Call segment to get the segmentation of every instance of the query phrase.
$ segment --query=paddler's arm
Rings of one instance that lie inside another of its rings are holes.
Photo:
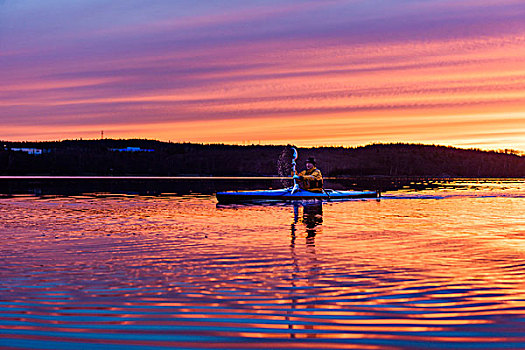
[[[306,170],[304,170],[299,173],[297,175],[301,181],[305,178],[307,177],[306,174]]]
[[[317,169],[313,171],[312,174],[308,175],[306,175],[302,173],[300,175],[304,176],[302,177],[308,180],[322,180],[322,175],[320,171],[320,170]]]

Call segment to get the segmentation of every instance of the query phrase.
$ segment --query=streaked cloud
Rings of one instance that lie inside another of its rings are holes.
[[[34,139],[94,137],[103,129],[108,137],[148,137],[184,141],[240,143],[246,141],[296,143],[301,145],[340,144],[350,145],[374,142],[425,142],[500,148],[512,147],[525,150],[525,120],[525,4],[521,1],[317,1],[122,1],[55,1],[46,2],[8,1],[0,4],[0,106],[2,127],[0,139]]]

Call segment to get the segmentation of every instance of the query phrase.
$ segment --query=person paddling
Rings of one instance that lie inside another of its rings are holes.
[[[306,160],[306,170],[304,170],[298,174],[292,174],[295,180],[296,179],[300,188],[306,190],[313,192],[323,192],[323,180],[322,175],[320,170],[316,168],[316,162],[314,158],[311,157]]]

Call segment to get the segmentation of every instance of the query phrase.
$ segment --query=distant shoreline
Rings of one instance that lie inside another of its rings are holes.
[[[273,177],[277,179],[286,178],[291,174],[291,146],[278,146],[258,145],[244,146],[217,144],[174,143],[140,139],[69,140],[52,142],[3,142],[0,148],[0,176],[45,176],[108,177],[181,178],[194,179],[198,177],[231,179],[240,177],[249,179]],[[375,144],[359,147],[335,147],[299,148],[298,168],[303,169],[305,158],[314,157],[325,178],[397,177],[466,178],[525,178],[525,157],[514,150],[494,151],[470,150],[444,146],[396,143],[392,144]]]
[[[22,195],[27,195],[41,198],[61,196],[96,195],[112,195],[116,194],[153,196],[172,195],[180,196],[187,195],[212,195],[220,191],[243,190],[278,189],[286,188],[292,185],[291,178],[270,176],[266,177],[208,177],[186,176],[180,177],[144,176],[0,176],[0,198]],[[363,176],[351,178],[336,178],[326,177],[325,182],[325,188],[339,190],[374,190],[382,193],[408,189],[417,191],[432,189],[444,189],[460,187],[466,189],[479,187],[486,183],[497,184],[502,187],[512,186],[525,187],[525,178],[449,178],[400,176],[396,177],[384,176]]]

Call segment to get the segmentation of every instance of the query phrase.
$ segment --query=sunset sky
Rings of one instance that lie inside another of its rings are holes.
[[[236,143],[293,144],[301,146],[332,145],[361,145],[376,142],[411,142],[450,145],[468,148],[525,150],[525,1],[521,0],[249,0],[110,0],[0,0],[0,140],[43,140],[99,138],[101,129],[107,138],[147,138],[176,141]]]

